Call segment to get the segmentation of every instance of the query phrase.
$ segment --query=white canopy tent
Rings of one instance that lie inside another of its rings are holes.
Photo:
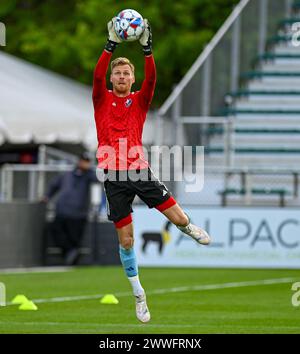
[[[26,143],[49,144],[57,142],[70,143],[82,143],[87,149],[96,150],[97,144],[92,102],[92,92],[91,88],[27,62],[0,51],[0,146],[5,142],[16,144]]]

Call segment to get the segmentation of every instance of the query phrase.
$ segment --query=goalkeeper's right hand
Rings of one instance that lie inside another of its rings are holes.
[[[147,18],[144,19],[145,28],[143,33],[139,40],[139,41],[143,48],[144,55],[151,55],[152,53],[152,33],[150,24]]]
[[[115,16],[113,19],[108,22],[107,26],[108,32],[108,39],[106,44],[105,49],[110,52],[113,52],[119,43],[121,43],[121,39],[119,38],[118,37],[114,29],[114,25],[116,20]]]

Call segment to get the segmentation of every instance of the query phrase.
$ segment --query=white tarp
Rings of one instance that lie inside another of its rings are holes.
[[[240,267],[263,268],[300,268],[300,218],[299,209],[279,208],[190,208],[184,208],[195,224],[208,230],[213,240],[212,244],[208,246],[199,245],[194,241],[180,232],[174,225],[169,226],[169,235],[165,234],[166,218],[156,210],[150,210],[146,207],[141,206],[134,208],[135,249],[137,254],[138,264],[145,266],[177,266],[206,267]]]
[[[96,138],[96,132],[93,114],[92,97],[92,92],[91,88],[27,62],[0,51],[0,146],[5,141],[13,143],[27,143],[31,142],[42,143],[64,142],[69,143],[83,143],[87,148],[96,149],[97,145]]]

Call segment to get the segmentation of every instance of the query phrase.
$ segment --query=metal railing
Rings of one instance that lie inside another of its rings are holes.
[[[75,164],[78,160],[78,156],[55,148],[44,145],[40,145],[42,146],[39,146],[38,157],[38,163],[41,164],[47,164],[53,162],[62,162]]]
[[[10,164],[4,164],[0,171],[0,202],[9,202],[20,199],[29,201],[30,202],[36,201],[42,198],[45,193],[47,182],[57,174],[72,170],[74,167],[68,164],[54,165],[44,165],[40,164],[36,165]]]
[[[237,205],[241,206],[264,205],[271,205],[278,206],[279,198],[283,195],[284,206],[300,206],[299,190],[300,186],[299,182],[300,170],[296,168],[292,169],[287,167],[278,168],[248,167],[226,167],[206,166],[204,173],[204,184],[203,189],[196,193],[185,193],[183,189],[186,182],[174,182],[177,197],[180,203],[201,206],[210,205],[219,206],[224,204],[222,201],[222,192],[227,190],[234,189],[241,192],[228,195],[228,205],[232,205],[231,200]],[[40,200],[44,195],[47,184],[55,175],[72,170],[73,165],[11,165],[7,164],[2,167],[0,171],[0,188],[1,202],[10,202],[19,200],[33,202]],[[255,187],[263,190],[260,196],[256,196],[254,192]],[[99,204],[99,198],[98,196],[95,204]],[[272,192],[268,196],[268,191]]]
[[[181,182],[176,185],[177,197],[179,203],[184,205],[207,206],[230,206],[249,207],[253,206],[296,207],[300,207],[300,186],[299,182],[300,174],[300,169],[252,167],[251,168],[243,167],[239,168],[217,167],[206,167],[204,177],[203,189],[197,193],[186,193],[184,190],[185,184]]]

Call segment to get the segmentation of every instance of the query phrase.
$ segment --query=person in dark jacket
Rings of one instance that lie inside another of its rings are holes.
[[[56,245],[62,248],[66,265],[75,265],[79,256],[79,247],[84,231],[88,215],[89,205],[90,185],[98,181],[95,172],[91,168],[91,162],[88,153],[83,153],[80,158],[78,163],[74,170],[65,173],[58,176],[51,181],[47,192],[42,201],[47,202],[57,193],[59,193],[56,203],[56,215],[51,229]]]

